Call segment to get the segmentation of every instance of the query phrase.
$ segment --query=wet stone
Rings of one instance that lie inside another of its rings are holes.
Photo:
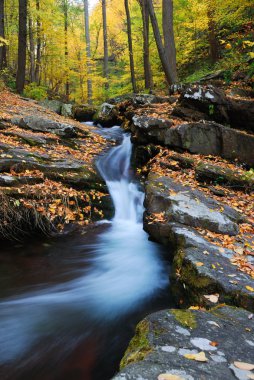
[[[150,315],[142,322],[147,321],[149,328],[147,338],[152,350],[145,355],[144,359],[136,362],[135,361],[123,368],[114,378],[114,380],[135,380],[140,379],[149,380],[153,380],[157,379],[159,375],[167,373],[173,375],[178,376],[185,380],[225,380],[248,379],[253,373],[253,371],[247,371],[238,369],[234,364],[236,361],[253,363],[254,353],[254,346],[251,346],[247,343],[253,334],[254,324],[254,320],[250,318],[250,313],[244,310],[230,307],[218,307],[210,311],[192,310],[187,311],[197,323],[195,327],[186,327],[185,321],[186,311],[165,310]],[[187,358],[188,354],[194,355],[204,351],[207,358],[207,362],[201,362]],[[184,335],[178,333],[179,329],[184,328],[190,333]]]

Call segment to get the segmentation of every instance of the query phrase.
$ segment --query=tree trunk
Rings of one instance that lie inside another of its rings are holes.
[[[132,35],[131,24],[131,20],[130,16],[129,5],[128,0],[124,0],[126,14],[127,24],[128,43],[129,49],[129,55],[130,65],[131,77],[133,92],[136,93],[137,91],[136,81],[135,74],[134,58],[133,53]]]
[[[151,91],[153,88],[153,82],[151,66],[150,61],[149,37],[149,11],[148,9],[146,0],[141,0],[139,1],[140,5],[142,14],[143,30],[143,52],[144,70],[145,88]]]
[[[170,69],[172,73],[172,79],[173,83],[177,83],[177,79],[176,56],[176,52],[174,35],[173,20],[173,0],[163,0],[162,6],[163,16],[163,24],[164,46],[165,52],[169,65]]]
[[[30,82],[35,82],[35,46],[34,41],[33,30],[32,19],[30,15],[29,17],[29,47],[30,65]]]
[[[87,92],[88,104],[92,104],[93,91],[92,90],[92,82],[91,75],[92,71],[91,62],[91,46],[90,37],[89,18],[89,13],[88,0],[84,0],[84,8],[85,28],[86,50],[86,55],[87,75]]]
[[[108,79],[108,61],[109,63],[108,54],[108,45],[107,26],[107,15],[106,4],[106,0],[102,0],[102,8],[103,26],[103,32],[104,50],[104,66],[103,75],[106,80],[106,82],[105,86],[106,90],[109,88]]]
[[[22,93],[24,89],[25,84],[26,66],[26,59],[27,37],[27,0],[19,0],[19,24],[18,47],[18,67],[16,81],[16,86],[18,93]]]
[[[36,58],[35,77],[35,82],[38,84],[40,84],[40,78],[41,60],[41,22],[39,14],[40,10],[40,0],[36,0],[36,9],[38,13],[37,18],[36,24],[37,34],[37,39],[36,54]]]
[[[69,101],[70,90],[69,75],[69,61],[68,40],[68,0],[64,0],[64,26],[65,46],[65,77],[66,75],[65,90],[66,100]]]
[[[214,6],[210,0],[208,3],[207,17],[208,15],[208,37],[210,49],[210,56],[212,63],[216,63],[218,60],[220,56],[219,48],[219,44],[216,33],[216,23],[214,18],[215,12]]]
[[[4,40],[5,38],[5,19],[4,4],[4,0],[0,0],[0,38],[1,36]],[[4,69],[7,65],[7,61],[6,46],[4,45],[2,46],[0,46],[0,70]]]
[[[168,60],[160,33],[158,22],[156,17],[152,0],[146,0],[148,5],[149,13],[153,29],[155,39],[159,55],[166,78],[167,81],[169,85],[173,84],[175,79],[170,66]]]

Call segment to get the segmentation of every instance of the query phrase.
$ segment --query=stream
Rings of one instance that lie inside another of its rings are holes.
[[[115,209],[115,214],[112,220],[98,223],[93,227],[58,238],[38,240],[14,246],[2,246],[0,256],[0,380],[72,380],[106,380],[111,378],[117,370],[122,356],[134,332],[135,326],[145,315],[159,309],[172,306],[169,289],[168,268],[164,258],[163,248],[148,239],[148,235],[144,232],[142,223],[144,194],[134,177],[131,167],[132,146],[129,134],[124,134],[119,127],[97,131],[106,137],[119,139],[119,145],[112,148],[97,160],[97,166],[108,187]]]

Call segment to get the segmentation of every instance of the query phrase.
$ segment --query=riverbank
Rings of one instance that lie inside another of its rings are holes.
[[[110,143],[93,131],[93,127],[87,127],[70,118],[61,116],[31,100],[22,98],[8,91],[3,91],[0,95],[0,191],[1,197],[0,238],[9,240],[22,239],[36,232],[46,234],[63,232],[69,225],[79,225],[83,226],[112,214],[112,208],[110,198],[104,181],[98,173],[94,165],[94,160]]]

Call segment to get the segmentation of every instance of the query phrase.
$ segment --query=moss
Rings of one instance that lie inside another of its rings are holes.
[[[186,327],[190,329],[194,329],[197,328],[197,324],[195,316],[190,310],[172,310],[171,312],[174,316],[177,321],[184,327]]]
[[[149,322],[145,320],[142,320],[137,326],[135,335],[131,341],[120,364],[120,368],[122,369],[123,368],[127,365],[131,363],[143,360],[146,356],[146,355],[152,351],[152,348],[149,342],[148,338],[149,326]]]
[[[193,264],[187,264],[182,267],[181,274],[181,281],[185,283],[189,286],[198,289],[202,289],[206,288],[210,286],[212,282],[208,277],[202,276],[199,275],[196,270],[192,265]]]

